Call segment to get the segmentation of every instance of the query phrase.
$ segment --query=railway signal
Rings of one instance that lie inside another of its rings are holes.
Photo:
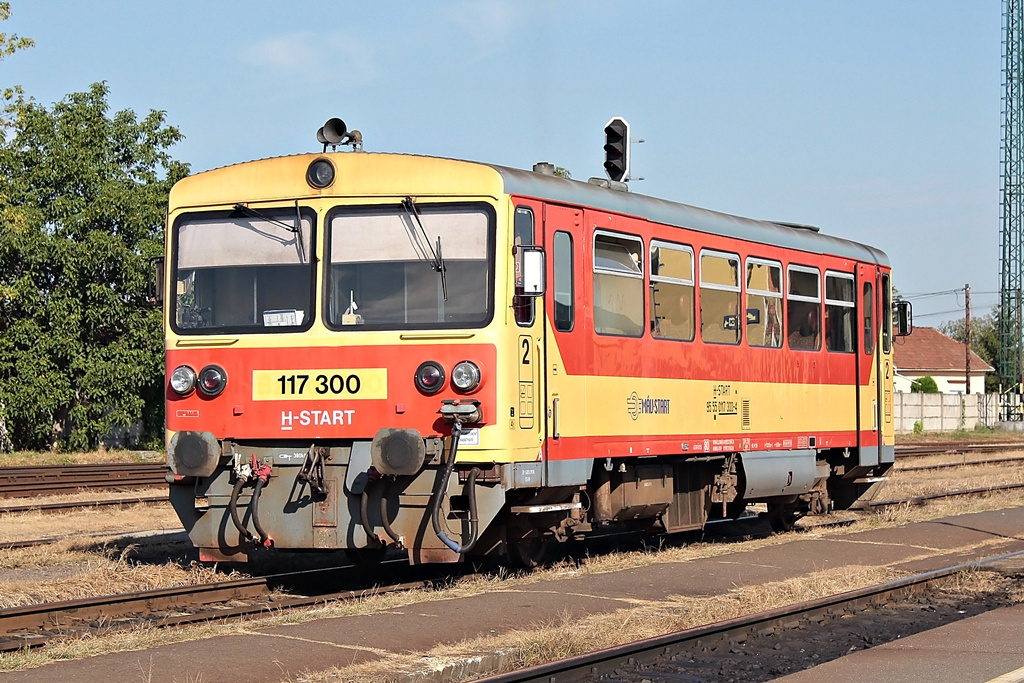
[[[613,181],[627,182],[629,178],[629,123],[622,117],[613,117],[606,125],[604,129],[605,137],[605,158],[604,167],[609,178]]]

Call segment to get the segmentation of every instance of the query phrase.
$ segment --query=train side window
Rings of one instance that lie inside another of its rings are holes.
[[[782,268],[781,263],[755,258],[748,258],[746,264],[746,304],[745,317],[747,338],[750,346],[777,348],[782,347]]]
[[[855,351],[854,333],[855,325],[855,280],[852,274],[825,271],[825,337],[826,349],[831,352],[851,353]]]
[[[523,274],[522,265],[523,251],[520,247],[534,245],[534,213],[530,207],[522,206],[517,206],[514,215],[514,244],[515,292],[512,306],[516,323],[520,326],[529,326],[533,324],[535,315],[534,297],[523,296]]]
[[[787,335],[790,349],[811,350],[820,350],[820,310],[821,306],[820,285],[820,276],[817,269],[805,266],[792,265],[788,267],[787,326]]]
[[[882,305],[880,313],[880,318],[882,325],[882,351],[885,355],[891,353],[892,325],[892,308],[890,282],[888,274],[883,274],[881,282]]]
[[[643,245],[641,239],[607,232],[596,232],[594,242],[594,329],[598,334],[637,337],[642,336],[644,325],[644,285],[642,261]]]
[[[694,339],[695,330],[694,271],[693,248],[661,241],[652,241],[650,248],[650,326],[653,336],[657,338],[690,341]]]
[[[566,332],[571,331],[574,326],[574,292],[573,275],[574,269],[572,236],[568,233],[559,231],[554,233],[553,246],[553,275],[552,282],[554,313],[554,326],[557,331]]]
[[[874,343],[875,339],[873,306],[874,302],[872,282],[864,282],[862,303],[863,315],[863,321],[864,353],[867,355],[872,355],[874,350]]]
[[[740,343],[742,322],[739,312],[741,290],[739,276],[739,259],[737,255],[718,252],[702,251],[700,258],[700,298],[701,336],[703,341],[713,343],[736,344]]]

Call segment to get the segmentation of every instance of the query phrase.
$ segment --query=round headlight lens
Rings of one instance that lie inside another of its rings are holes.
[[[180,395],[184,396],[192,392],[196,385],[196,373],[190,366],[179,366],[171,373],[170,380],[170,385],[173,390]]]
[[[444,386],[445,374],[441,365],[434,361],[428,361],[421,364],[417,369],[414,378],[417,388],[424,393],[429,394],[437,393]]]
[[[306,178],[308,183],[315,188],[320,189],[327,187],[333,183],[335,178],[335,170],[332,163],[329,160],[320,158],[312,162],[308,168]]]
[[[481,379],[481,373],[478,367],[473,363],[469,361],[462,361],[453,368],[452,375],[452,382],[455,388],[463,392],[468,392],[474,390],[479,386]]]
[[[226,385],[227,378],[224,369],[214,365],[209,365],[202,369],[198,377],[198,386],[201,391],[208,396],[215,396],[222,392]]]

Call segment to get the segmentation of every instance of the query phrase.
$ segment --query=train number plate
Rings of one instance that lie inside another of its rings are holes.
[[[252,379],[253,400],[323,400],[327,399],[366,400],[387,399],[387,368],[382,368],[358,369],[262,370],[254,370]]]

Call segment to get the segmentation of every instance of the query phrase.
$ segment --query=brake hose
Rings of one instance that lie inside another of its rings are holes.
[[[472,469],[467,480],[470,514],[470,532],[468,541],[461,546],[449,538],[441,526],[439,516],[442,497],[454,468],[456,455],[461,432],[461,425],[456,420],[453,424],[451,437],[452,441],[448,459],[443,476],[436,480],[431,505],[431,521],[434,532],[438,537],[448,548],[457,553],[462,554],[469,551],[477,541],[478,521],[475,486],[476,479],[480,472],[479,468]]]
[[[383,528],[386,533],[397,545],[400,550],[403,546],[403,542],[401,537],[395,532],[391,526],[388,514],[388,496],[391,486],[391,479],[386,477],[381,491],[380,508],[380,514]]]
[[[261,491],[267,480],[263,477],[259,477],[256,482],[250,505],[251,513],[251,517],[255,528],[259,535],[258,541],[261,546],[268,548],[273,544],[269,536],[263,528],[260,522],[258,508]],[[253,537],[253,542],[256,542],[257,538]]]
[[[238,501],[238,497],[243,486],[247,483],[248,479],[238,475],[231,494],[228,505],[231,518],[234,525],[244,540],[255,542],[257,539],[251,533],[242,523],[239,517],[237,505]]]

